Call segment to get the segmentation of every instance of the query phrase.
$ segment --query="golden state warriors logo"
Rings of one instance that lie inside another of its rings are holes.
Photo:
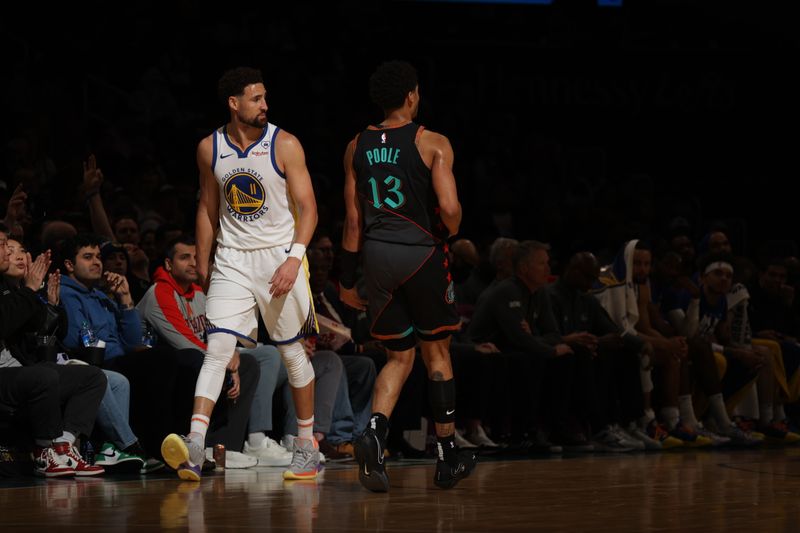
[[[268,209],[266,205],[265,191],[260,179],[250,172],[240,171],[234,173],[226,179],[224,186],[224,192],[229,213],[239,220],[247,222],[260,218]]]

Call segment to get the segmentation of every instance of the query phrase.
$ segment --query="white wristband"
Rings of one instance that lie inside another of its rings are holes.
[[[306,252],[306,246],[300,243],[292,243],[291,249],[289,253],[289,257],[293,257],[299,259],[301,262]]]

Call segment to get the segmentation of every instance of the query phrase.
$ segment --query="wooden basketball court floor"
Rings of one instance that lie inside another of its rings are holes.
[[[391,486],[389,494],[374,494],[360,487],[355,464],[329,465],[318,481],[283,482],[280,468],[260,468],[210,473],[199,483],[184,482],[167,473],[151,477],[118,476],[73,480],[43,480],[30,477],[0,483],[0,532],[127,531],[298,531],[481,532],[504,531],[800,531],[800,447],[733,451],[688,451],[627,455],[581,455],[541,459],[482,459],[473,475],[449,492],[433,487],[431,461],[388,462]]]

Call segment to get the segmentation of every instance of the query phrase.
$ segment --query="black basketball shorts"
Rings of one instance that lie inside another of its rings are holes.
[[[446,245],[430,246],[415,246],[368,240],[364,243],[363,252],[364,266],[368,297],[368,314],[370,319],[372,336],[382,341],[390,350],[401,351],[414,347],[418,339],[428,341],[444,339],[460,328],[460,318],[456,310],[453,283],[449,268]]]

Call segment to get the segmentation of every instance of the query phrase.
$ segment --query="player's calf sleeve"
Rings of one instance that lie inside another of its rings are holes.
[[[428,380],[428,387],[429,399],[433,416],[434,422],[440,424],[448,424],[455,422],[455,389],[454,378],[444,381],[440,381]]]
[[[306,354],[301,342],[293,342],[289,344],[278,345],[278,349],[287,369],[289,384],[295,388],[301,388],[313,381],[315,376],[313,368],[308,356]]]

